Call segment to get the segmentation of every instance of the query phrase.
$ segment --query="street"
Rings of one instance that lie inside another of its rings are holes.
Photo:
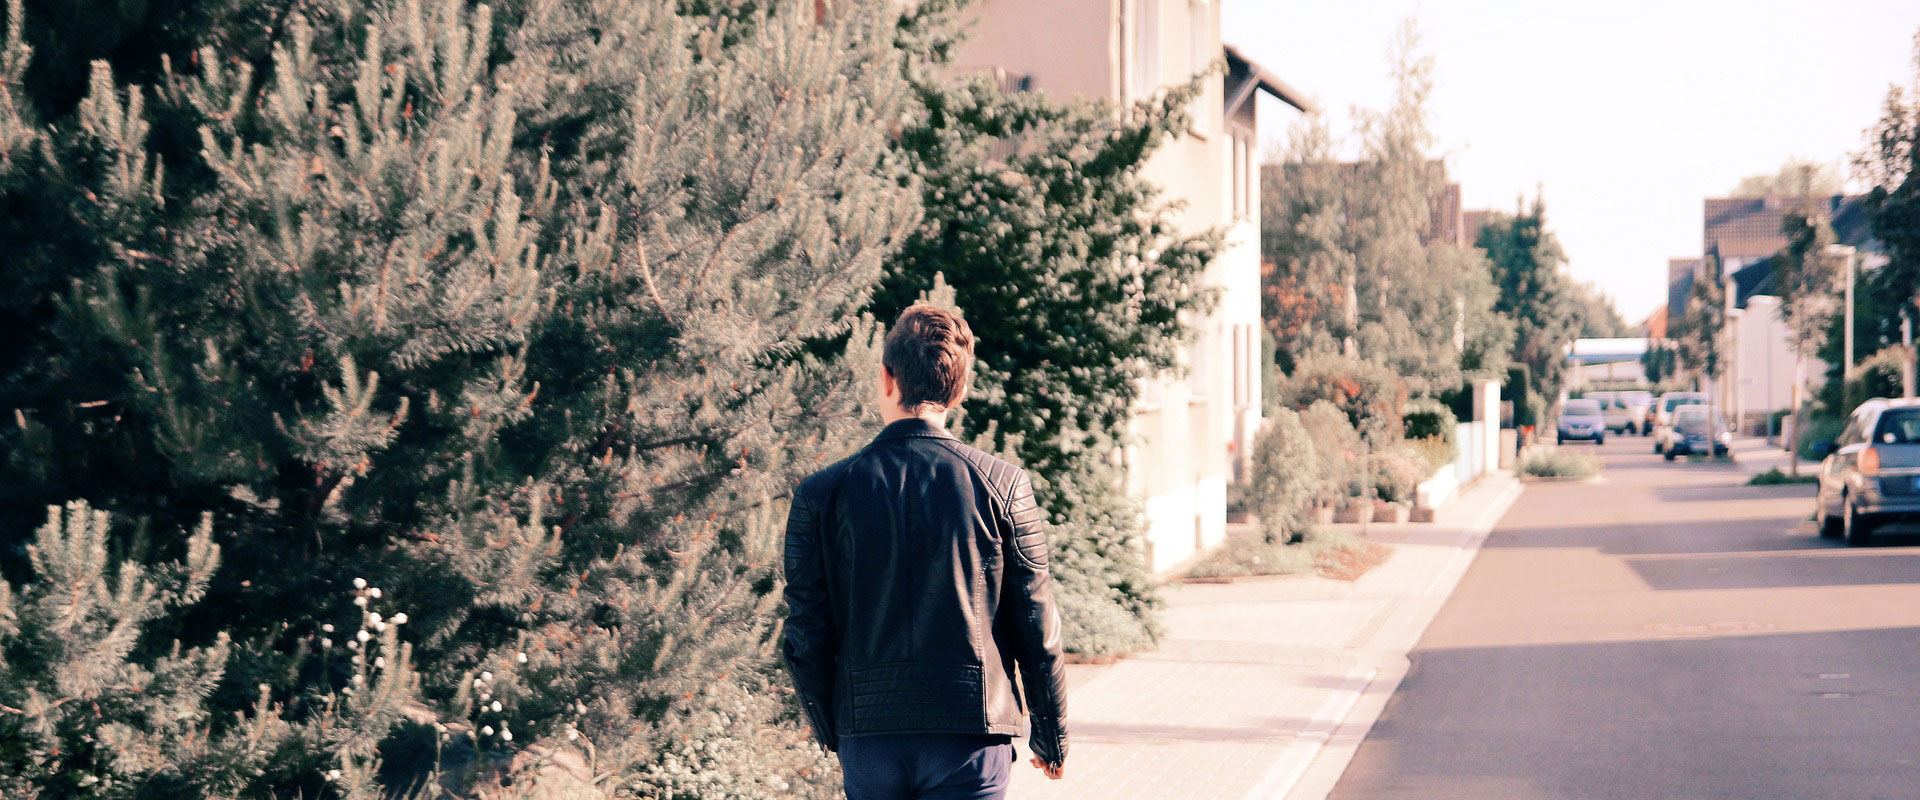
[[[1411,669],[1332,793],[1334,798],[1909,798],[1920,796],[1920,536],[1889,528],[1871,548],[1851,549],[1813,533],[1810,486],[1746,487],[1746,474],[1730,463],[1660,461],[1643,437],[1616,435],[1599,448],[1607,467],[1600,482],[1533,483],[1492,532],[1464,578],[1411,654]]]

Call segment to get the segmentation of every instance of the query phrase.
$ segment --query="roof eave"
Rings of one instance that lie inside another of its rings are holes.
[[[1289,105],[1305,113],[1318,113],[1320,109],[1312,100],[1270,71],[1249,59],[1234,46],[1223,44],[1223,50],[1230,66],[1237,64],[1245,67],[1259,89]]]

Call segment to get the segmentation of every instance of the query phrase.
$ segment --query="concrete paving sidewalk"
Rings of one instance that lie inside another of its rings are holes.
[[[1776,468],[1784,472],[1789,471],[1791,455],[1777,444],[1770,443],[1764,437],[1750,436],[1736,436],[1730,444],[1729,449],[1735,461],[1742,470],[1750,474],[1755,474]],[[1820,466],[1820,462],[1800,459],[1799,464],[1801,474],[1815,474]]]
[[[1395,547],[1392,557],[1354,582],[1302,576],[1168,587],[1165,620],[1170,631],[1160,650],[1104,666],[1071,666],[1069,704],[1070,748],[1065,779],[1051,782],[1028,764],[1024,747],[1016,767],[1012,798],[1325,798],[1407,670],[1407,655],[1465,570],[1489,530],[1518,495],[1521,487],[1510,475],[1495,474],[1468,489],[1430,524],[1373,525],[1368,537]]]

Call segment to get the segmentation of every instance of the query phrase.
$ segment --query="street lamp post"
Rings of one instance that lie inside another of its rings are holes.
[[[1842,381],[1846,380],[1854,365],[1854,328],[1855,262],[1856,248],[1849,245],[1834,244],[1826,247],[1829,254],[1844,258],[1844,312],[1843,335],[1843,360]]]

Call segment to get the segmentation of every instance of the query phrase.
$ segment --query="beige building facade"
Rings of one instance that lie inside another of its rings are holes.
[[[1038,4],[1021,0],[980,0],[972,5],[970,34],[953,60],[957,69],[973,72],[992,70],[1024,76],[1028,89],[1055,95],[1104,98],[1123,105],[1207,71],[1203,90],[1192,106],[1188,133],[1161,145],[1143,172],[1168,198],[1184,205],[1179,222],[1185,231],[1226,230],[1226,247],[1205,272],[1204,283],[1219,290],[1220,301],[1212,315],[1189,321],[1198,334],[1185,353],[1186,375],[1152,380],[1143,388],[1126,456],[1129,491],[1143,503],[1148,531],[1148,558],[1154,572],[1164,572],[1189,561],[1225,538],[1227,485],[1241,475],[1261,418],[1259,188],[1257,93],[1265,92],[1302,111],[1312,107],[1284,83],[1221,42],[1219,0],[1063,0]]]

